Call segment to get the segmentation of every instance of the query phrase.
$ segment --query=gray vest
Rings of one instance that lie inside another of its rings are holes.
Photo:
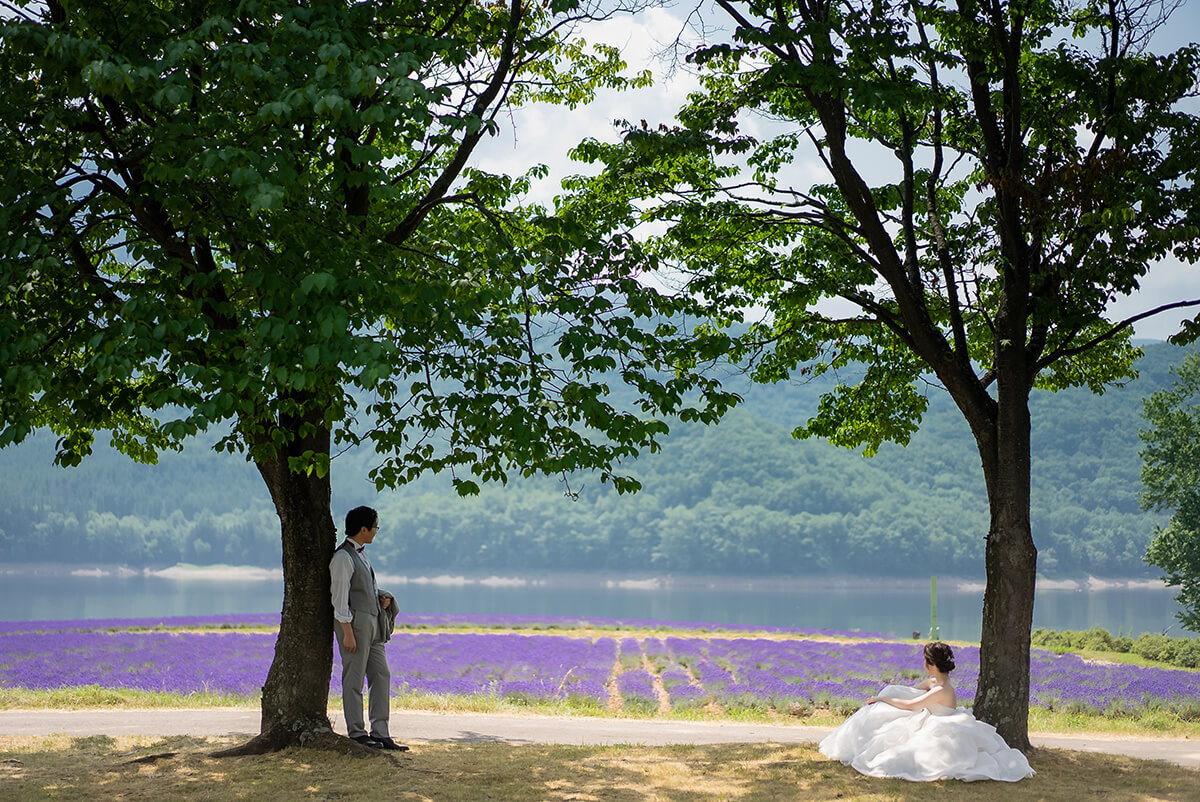
[[[354,567],[349,586],[349,605],[352,612],[379,615],[380,609],[377,587],[373,570],[363,557],[359,554],[352,541],[346,540],[340,548],[347,551]]]

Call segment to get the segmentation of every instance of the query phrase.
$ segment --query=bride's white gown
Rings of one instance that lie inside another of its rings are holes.
[[[869,776],[901,778],[912,781],[931,781],[940,779],[1017,781],[1035,774],[1025,756],[1018,750],[1008,747],[992,726],[977,720],[968,710],[937,705],[917,711],[901,710],[883,702],[863,706],[820,743],[819,748],[824,755],[841,761]],[[900,699],[913,699],[925,692],[912,687],[888,685],[877,695]]]

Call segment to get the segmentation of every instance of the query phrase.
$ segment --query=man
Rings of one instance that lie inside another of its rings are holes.
[[[348,736],[354,741],[376,749],[406,751],[407,747],[396,743],[389,735],[390,675],[383,647],[391,633],[390,608],[394,609],[394,601],[390,594],[381,594],[376,585],[374,571],[363,549],[373,541],[378,529],[378,513],[370,507],[361,506],[348,511],[345,524],[346,539],[336,550],[330,562],[331,598],[342,665],[342,686],[343,706]],[[365,728],[363,716],[363,678],[367,680],[370,732]]]

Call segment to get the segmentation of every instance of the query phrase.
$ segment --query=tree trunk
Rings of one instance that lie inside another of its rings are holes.
[[[220,756],[267,753],[291,746],[313,746],[353,752],[365,748],[333,733],[327,710],[332,662],[333,624],[328,563],[336,544],[336,528],[330,512],[330,477],[291,472],[288,457],[310,451],[329,454],[330,431],[317,423],[315,433],[297,439],[274,457],[255,461],[276,506],[281,526],[284,591],[281,619],[274,657],[262,690],[261,733],[246,744],[216,753]]]
[[[1037,551],[1032,538],[1030,522],[1030,417],[1028,405],[1029,386],[1020,378],[1007,382],[1001,379],[998,384],[998,405],[993,441],[987,449],[980,443],[990,510],[990,525],[986,548],[986,586],[984,594],[978,689],[974,707],[976,717],[993,725],[1009,745],[1027,752],[1030,748],[1028,733],[1030,647],[1036,575]],[[1008,373],[1023,376],[1023,370]]]

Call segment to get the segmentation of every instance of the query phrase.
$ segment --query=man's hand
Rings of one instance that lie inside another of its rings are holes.
[[[357,646],[351,623],[346,622],[342,622],[343,633],[342,646],[349,653],[355,653]]]

